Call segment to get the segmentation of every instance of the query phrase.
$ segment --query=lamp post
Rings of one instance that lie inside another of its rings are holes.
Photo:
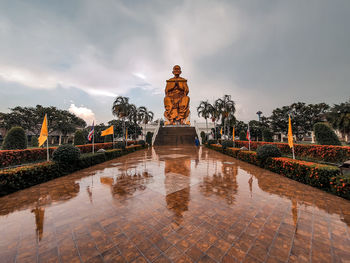
[[[258,116],[258,121],[260,122],[261,121],[261,117],[262,113],[263,112],[259,111],[256,113]]]

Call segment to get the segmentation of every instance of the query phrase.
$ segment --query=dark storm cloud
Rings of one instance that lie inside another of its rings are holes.
[[[18,86],[22,96],[32,97],[26,101],[35,105],[37,97],[54,105],[68,108],[70,103],[62,105],[62,101],[72,101],[77,105],[83,104],[94,111],[99,121],[110,120],[110,107],[105,107],[117,94],[129,95],[136,104],[144,104],[160,116],[162,112],[162,96],[166,79],[171,77],[171,69],[174,64],[181,64],[184,76],[189,81],[192,117],[196,117],[195,108],[201,99],[211,99],[230,93],[237,104],[238,117],[245,120],[255,118],[255,112],[261,109],[267,116],[272,109],[298,100],[313,103],[324,101],[330,103],[343,101],[349,96],[350,66],[349,1],[205,1],[119,1],[111,0],[97,1],[93,0],[69,1],[4,1],[0,2],[0,93],[7,98],[2,101],[0,111],[19,104],[23,101],[12,87]],[[51,100],[58,87],[64,87],[66,97],[59,96],[59,100]],[[80,90],[85,94],[83,103],[74,91]]]

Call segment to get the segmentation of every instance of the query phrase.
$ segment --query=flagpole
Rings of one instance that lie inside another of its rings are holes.
[[[94,132],[93,130],[93,135],[92,148],[92,152],[94,155]]]
[[[250,145],[251,137],[250,132],[249,121],[248,123],[248,129],[249,139],[248,137],[249,143],[249,152],[251,147]]]
[[[47,135],[47,161],[49,161],[49,149],[48,142],[49,138]]]

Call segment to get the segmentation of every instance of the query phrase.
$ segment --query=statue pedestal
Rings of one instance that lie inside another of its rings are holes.
[[[196,133],[195,128],[190,126],[184,125],[166,125],[168,126],[160,127],[154,143],[155,146],[168,145],[176,146],[185,145],[195,145],[195,141]]]

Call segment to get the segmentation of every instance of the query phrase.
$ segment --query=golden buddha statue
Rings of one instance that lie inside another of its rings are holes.
[[[166,81],[167,82],[165,91],[166,97],[165,95],[164,102],[165,110],[164,115],[167,120],[164,125],[175,125],[173,124],[189,125],[190,123],[188,119],[190,111],[189,110],[189,102],[190,100],[188,96],[189,90],[187,84],[187,80],[181,77],[180,78],[181,70],[180,66],[175,65],[172,72],[174,75],[174,77]]]

